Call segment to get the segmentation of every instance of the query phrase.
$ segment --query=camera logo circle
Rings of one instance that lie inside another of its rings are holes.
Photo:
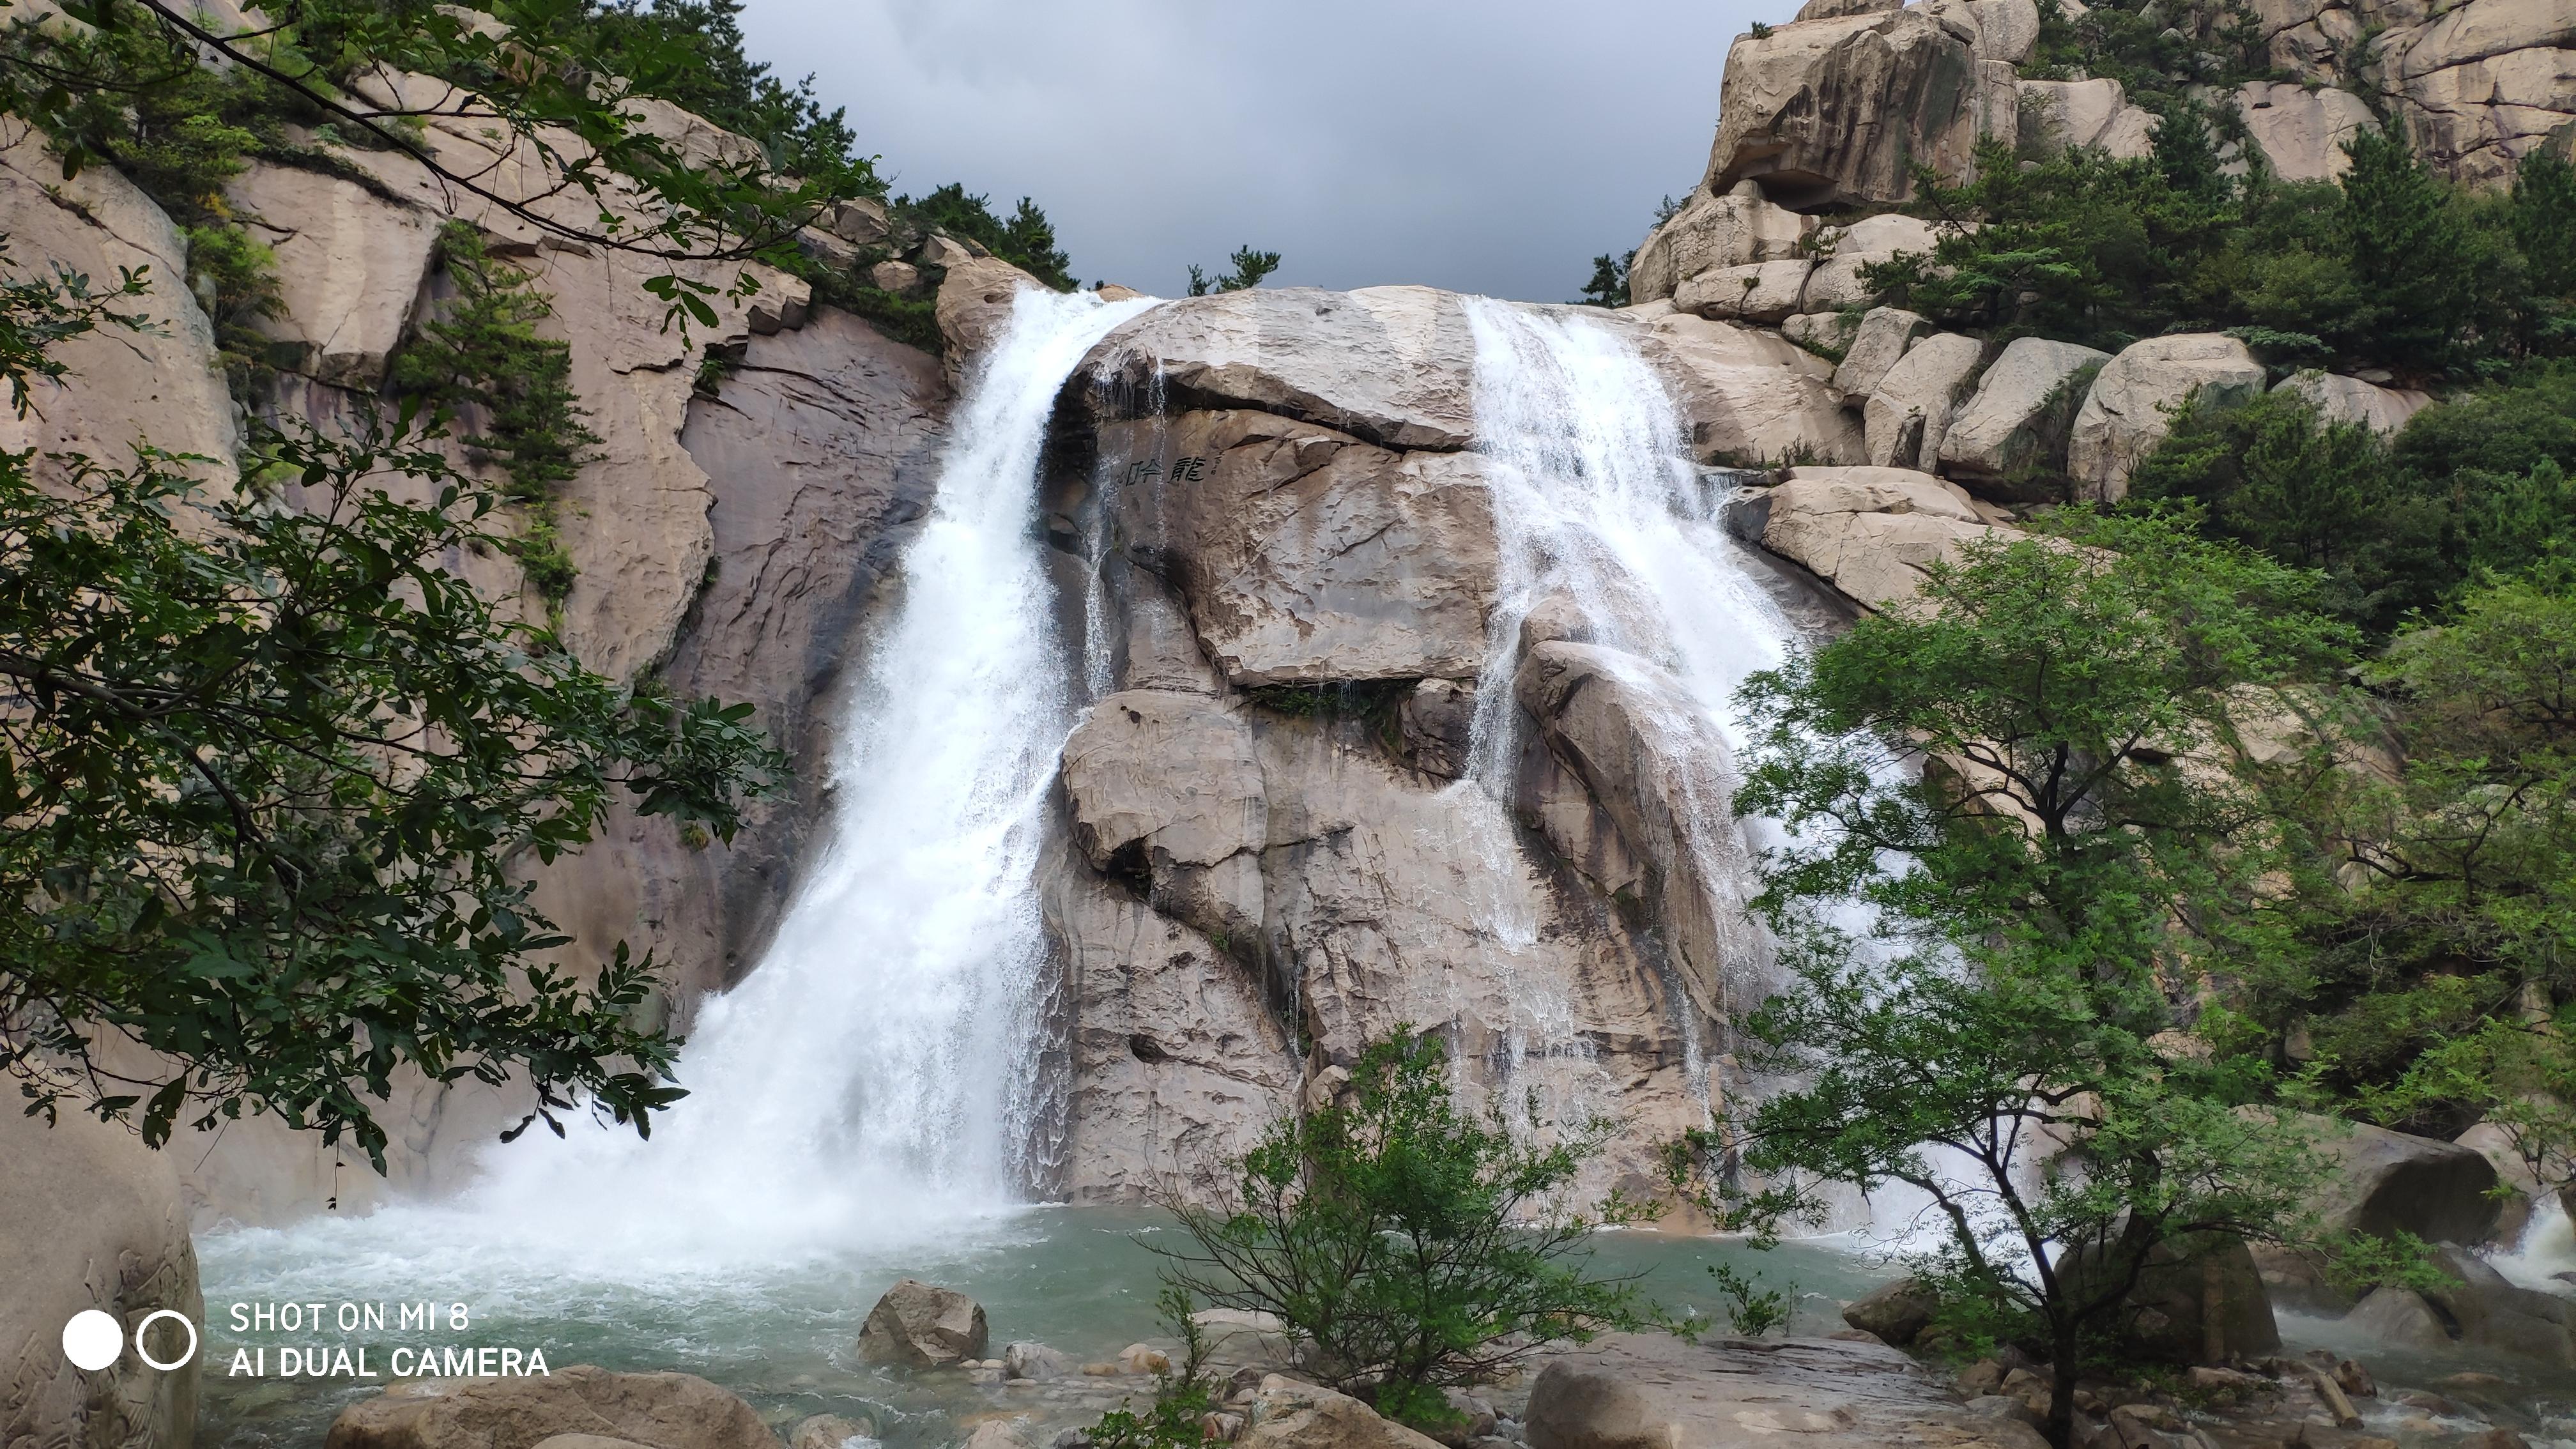
[[[192,1362],[199,1348],[198,1332],[192,1321],[176,1310],[164,1309],[148,1314],[136,1328],[133,1337],[136,1354],[149,1367],[164,1371],[176,1370]],[[103,1310],[89,1309],[75,1314],[63,1328],[62,1343],[65,1358],[82,1371],[99,1371],[114,1365],[123,1351],[125,1336],[116,1318]],[[178,1323],[187,1335],[187,1348],[169,1361],[153,1358],[143,1340],[154,1324],[165,1319]]]

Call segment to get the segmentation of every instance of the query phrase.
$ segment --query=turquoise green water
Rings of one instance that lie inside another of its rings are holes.
[[[926,1449],[956,1442],[978,1415],[1010,1411],[1047,1426],[1086,1420],[1125,1395],[1150,1393],[1150,1380],[1077,1379],[1035,1390],[969,1384],[957,1373],[913,1374],[859,1363],[854,1340],[875,1299],[900,1275],[966,1290],[986,1307],[995,1355],[1008,1340],[1040,1340],[1086,1361],[1111,1358],[1128,1343],[1160,1340],[1153,1303],[1157,1262],[1150,1245],[1171,1239],[1167,1219],[1141,1212],[1039,1208],[974,1225],[972,1240],[933,1251],[859,1252],[777,1273],[563,1270],[482,1238],[469,1221],[410,1211],[275,1231],[232,1232],[201,1240],[207,1323],[201,1444],[213,1449],[317,1449],[339,1409],[382,1386],[395,1349],[452,1346],[542,1352],[550,1369],[585,1363],[623,1370],[676,1369],[700,1375],[743,1395],[779,1425],[822,1412],[871,1418],[887,1445]],[[1645,1292],[1672,1313],[1724,1314],[1705,1269],[1724,1261],[1797,1295],[1800,1329],[1839,1328],[1838,1303],[1865,1291],[1885,1271],[1837,1247],[1789,1244],[1766,1255],[1720,1240],[1620,1231],[1595,1238],[1594,1267],[1603,1274],[1638,1275]],[[280,1349],[337,1351],[364,1349],[377,1379],[278,1377]],[[235,1329],[233,1306],[321,1303],[325,1330]],[[437,1329],[403,1331],[399,1304],[436,1304]],[[265,1376],[228,1372],[242,1350],[266,1351]],[[358,1304],[359,1329],[343,1333],[337,1323],[340,1303]],[[382,1329],[365,1327],[367,1304],[382,1304]],[[467,1327],[451,1331],[447,1314],[464,1303]]]

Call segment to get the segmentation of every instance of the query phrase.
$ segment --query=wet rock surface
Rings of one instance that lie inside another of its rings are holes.
[[[746,1401],[703,1379],[681,1373],[617,1373],[589,1366],[574,1366],[540,1377],[481,1379],[423,1379],[400,1384],[343,1411],[331,1427],[324,1449],[531,1449],[564,1434],[601,1438],[658,1449],[776,1449],[778,1438]]]

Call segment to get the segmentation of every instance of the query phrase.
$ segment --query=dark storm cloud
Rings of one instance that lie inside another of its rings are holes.
[[[1726,45],[1754,19],[1786,20],[1788,0],[1595,0],[1591,3],[1430,4],[1422,0],[1298,0],[1260,7],[1161,0],[751,0],[743,18],[753,55],[791,78],[812,71],[825,102],[842,106],[899,191],[921,192],[954,178],[1006,205],[1026,193],[1048,210],[1079,274],[1172,294],[1194,260],[1215,271],[1244,242],[1286,255],[1277,283],[1347,287],[1411,281],[1540,301],[1572,298],[1596,253],[1635,246],[1661,197],[1693,186],[1705,165]]]

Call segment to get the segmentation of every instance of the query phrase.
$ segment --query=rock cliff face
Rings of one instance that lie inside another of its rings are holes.
[[[276,252],[284,312],[264,323],[281,369],[250,409],[328,427],[379,393],[391,359],[423,313],[449,293],[433,241],[449,218],[473,221],[493,254],[533,275],[554,306],[542,330],[571,344],[572,381],[603,444],[558,499],[562,536],[579,575],[560,609],[563,636],[586,665],[623,680],[657,669],[677,690],[744,700],[799,767],[796,798],[769,803],[733,841],[692,849],[668,823],[618,814],[590,849],[533,872],[541,905],[579,938],[565,964],[588,972],[621,940],[665,963],[675,1013],[747,971],[784,892],[823,780],[829,699],[848,649],[931,486],[926,464],[950,395],[938,361],[831,309],[810,309],[802,281],[766,272],[760,294],[685,340],[639,283],[661,267],[550,240],[386,152],[347,152],[336,175],[259,162],[232,184],[230,204]],[[100,278],[148,265],[153,333],[82,338],[64,350],[72,384],[43,390],[26,421],[10,420],[8,443],[119,458],[138,440],[215,459],[207,473],[228,477],[244,420],[216,361],[211,329],[189,290],[186,246],[160,209],[111,169],[93,166],[67,184],[41,140],[13,127],[0,151],[0,212],[18,268],[58,263]],[[269,1222],[455,1184],[471,1151],[525,1109],[515,1098],[474,1087],[429,1092],[409,1081],[383,1114],[392,1138],[390,1178],[264,1118],[235,1123],[212,1146],[179,1153],[197,1221]],[[533,177],[461,122],[431,121],[425,134],[442,153],[481,154],[502,187]],[[531,612],[543,607],[508,558],[464,558],[454,565],[488,592]],[[676,112],[657,118],[693,145],[743,144]],[[724,360],[712,389],[699,383],[706,357]]]
[[[1062,1038],[1072,1089],[1050,1189],[1081,1202],[1198,1189],[1201,1174],[1275,1115],[1332,1097],[1362,1045],[1402,1024],[1450,1034],[1475,1081],[1536,1089],[1558,1112],[1612,1110],[1628,1127],[1602,1178],[1646,1186],[1651,1144],[1705,1120],[1726,966],[1753,951],[1680,837],[1679,817],[1710,800],[1703,749],[1680,748],[1649,714],[1673,715],[1649,660],[1551,633],[1534,618],[1503,663],[1527,727],[1505,819],[1461,776],[1498,598],[1499,546],[1486,458],[1475,451],[1471,331],[1458,297],[1415,287],[1344,293],[1266,290],[1165,304],[1111,333],[1079,369],[1060,403],[1045,505],[1069,574],[1097,574],[1092,671],[1109,687],[1064,750],[1060,837],[1046,864],[1045,909],[1065,980]],[[1632,316],[1636,336],[1711,423],[1736,423],[1724,393],[1824,393],[1820,366],[1788,347],[1679,351],[1666,323],[1738,337],[1727,323]]]

